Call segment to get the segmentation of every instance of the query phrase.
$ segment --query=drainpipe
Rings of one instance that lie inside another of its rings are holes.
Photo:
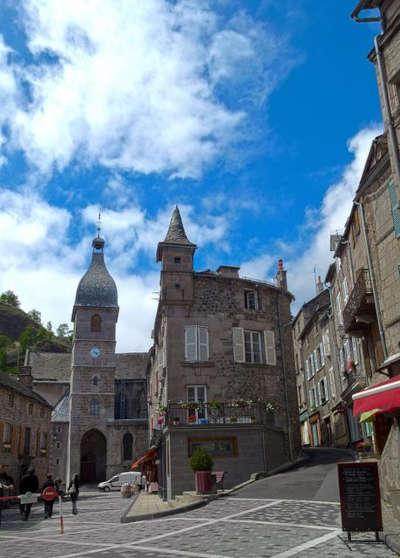
[[[360,221],[364,239],[366,250],[367,255],[367,259],[369,270],[374,301],[375,305],[380,338],[384,355],[384,361],[388,356],[388,354],[383,325],[381,312],[376,283],[376,279],[372,261],[371,252],[368,240],[365,218],[364,208],[361,202],[354,201],[354,203],[358,208],[360,216]]]
[[[286,410],[287,427],[289,447],[289,457],[290,461],[294,461],[293,452],[293,442],[292,429],[289,411],[289,405],[287,385],[286,372],[287,372],[285,358],[285,353],[283,343],[282,328],[287,326],[292,325],[292,321],[288,322],[284,324],[281,324],[281,319],[279,307],[279,296],[283,296],[278,292],[276,299],[276,307],[278,322],[278,329],[279,343],[281,348],[282,362],[282,370],[284,393],[284,399]]]
[[[387,75],[384,60],[379,46],[378,37],[374,37],[374,43],[377,62],[378,73],[382,88],[383,108],[383,112],[385,128],[387,130],[389,142],[393,155],[393,162],[392,169],[395,177],[397,196],[397,204],[399,208],[400,177],[400,162],[399,147],[391,112],[387,83]]]

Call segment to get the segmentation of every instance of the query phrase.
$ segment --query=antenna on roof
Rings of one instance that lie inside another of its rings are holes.
[[[100,238],[101,226],[101,208],[99,208],[98,218],[97,227],[97,237]]]

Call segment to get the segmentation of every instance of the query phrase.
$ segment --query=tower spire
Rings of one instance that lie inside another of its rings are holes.
[[[184,244],[191,244],[187,236],[183,225],[182,220],[178,206],[176,205],[173,211],[167,233],[164,242]]]

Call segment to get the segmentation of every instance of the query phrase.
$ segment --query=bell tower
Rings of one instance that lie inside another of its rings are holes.
[[[114,418],[115,380],[115,368],[116,364],[115,349],[116,342],[115,333],[119,310],[116,284],[106,268],[104,260],[104,250],[105,242],[99,235],[92,241],[92,259],[89,268],[80,281],[77,290],[72,315],[74,326],[74,334],[72,354],[72,368],[70,384],[70,410],[67,471],[67,480],[75,473],[80,475],[83,482],[95,482],[106,478],[110,452],[107,442],[107,426]]]
[[[196,249],[196,245],[190,242],[186,235],[178,207],[176,206],[172,214],[170,224],[165,239],[158,244],[156,257],[157,261],[162,263],[160,283],[161,289],[161,299],[164,303],[171,304],[190,304],[193,300],[193,257]]]

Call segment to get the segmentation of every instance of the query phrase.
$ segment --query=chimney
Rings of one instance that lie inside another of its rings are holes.
[[[322,292],[324,288],[320,275],[318,275],[318,278],[316,284],[316,293],[318,294]]]
[[[22,384],[31,389],[32,389],[33,383],[33,378],[31,373],[32,369],[32,368],[29,364],[29,349],[27,349],[25,355],[24,361],[24,365],[20,368],[20,370],[18,374],[18,379],[21,383]]]
[[[278,263],[278,268],[276,276],[276,282],[277,286],[281,288],[283,290],[287,291],[287,274],[286,270],[284,270],[283,260],[279,258]]]
[[[229,278],[239,278],[239,273],[240,267],[234,266],[222,265],[217,269],[217,273],[222,276]]]

